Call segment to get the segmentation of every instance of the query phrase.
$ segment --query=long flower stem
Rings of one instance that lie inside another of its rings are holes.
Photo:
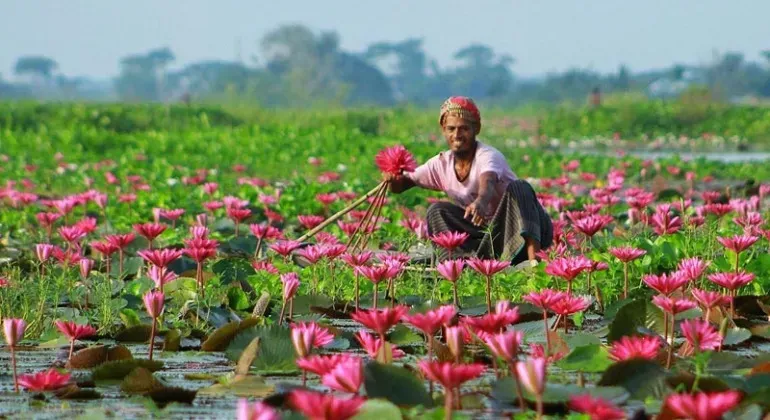
[[[373,305],[373,309],[377,309],[378,291],[378,285],[376,282],[374,285],[374,294]]]
[[[491,294],[491,276],[486,276],[486,299],[487,301],[488,313],[492,313]]]
[[[428,353],[428,362],[432,361],[433,357],[433,349],[432,342],[433,338],[426,333],[426,337]],[[429,380],[429,394],[432,399],[434,390],[434,385],[432,380]]]
[[[546,352],[545,354],[546,358],[549,357],[551,352],[550,333],[548,326],[547,316],[547,312],[545,308],[544,307],[543,312],[544,330],[546,337]]]
[[[737,293],[737,290],[732,290],[730,293],[731,297],[730,304],[730,314],[731,318],[735,319],[735,312],[734,301],[736,297]]]
[[[119,268],[118,279],[122,279],[123,272],[124,266],[124,253],[123,248],[119,249]]]
[[[358,311],[359,309],[359,293],[360,295],[359,288],[359,283],[360,281],[359,276],[356,270],[354,270],[354,275],[355,281],[354,285],[355,289],[355,310]]]
[[[454,282],[453,283],[453,296],[454,306],[459,309],[458,289],[457,288],[457,281],[456,281]]]
[[[668,348],[668,356],[666,359],[666,369],[671,369],[671,358],[674,354],[674,316],[672,313],[671,318],[671,343],[669,343]],[[668,323],[666,323],[666,329],[668,329]]]
[[[15,346],[10,346],[11,358],[12,367],[14,382],[14,390],[17,394],[19,391],[18,382],[17,371],[15,353]]]
[[[72,356],[74,348],[74,342],[75,342],[74,338],[70,340],[70,347],[69,351],[68,360],[71,361]]]
[[[519,402],[520,408],[522,412],[526,412],[526,405],[523,396],[523,394],[519,377],[513,366],[515,362],[513,360],[508,363],[511,367],[511,373],[514,379],[516,386],[517,397]]]
[[[149,360],[151,361],[153,360],[154,340],[156,332],[156,325],[157,321],[156,318],[153,318],[151,330],[151,335],[149,345]]]
[[[203,299],[205,291],[203,279],[202,262],[199,261],[197,264],[196,274],[196,278],[198,285],[199,291]]]
[[[453,399],[452,397],[454,390],[445,387],[445,417],[444,415],[445,420],[451,420],[453,416],[452,414],[453,410]]]
[[[278,322],[280,326],[283,322],[286,306],[286,301],[284,298],[283,303],[281,309]]]
[[[536,419],[542,419],[543,411],[543,399],[542,395],[538,394],[536,396],[537,415]]]
[[[627,300],[628,294],[628,282],[629,278],[628,269],[628,263],[624,261],[624,287],[623,298]]]

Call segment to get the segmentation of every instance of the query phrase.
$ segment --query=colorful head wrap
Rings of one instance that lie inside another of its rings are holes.
[[[481,122],[480,112],[472,99],[462,96],[454,96],[447,99],[441,106],[439,123],[443,125],[443,122],[446,115],[450,114],[458,116],[470,122],[476,123],[480,129]]]

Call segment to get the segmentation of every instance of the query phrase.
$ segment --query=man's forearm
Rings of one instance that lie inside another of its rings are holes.
[[[491,201],[493,194],[495,193],[494,188],[494,184],[496,180],[496,174],[492,173],[486,173],[481,175],[479,189],[479,194],[477,198],[477,202],[485,207],[488,206]]]

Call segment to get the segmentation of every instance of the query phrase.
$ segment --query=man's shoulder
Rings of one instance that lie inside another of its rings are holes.
[[[477,149],[477,153],[480,154],[498,157],[505,159],[504,154],[496,148],[488,144],[478,140],[479,146]]]

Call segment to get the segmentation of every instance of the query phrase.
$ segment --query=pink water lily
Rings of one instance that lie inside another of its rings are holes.
[[[335,390],[355,394],[357,394],[363,382],[363,377],[362,360],[357,357],[351,357],[341,361],[333,368],[322,376],[322,383],[327,386]]]
[[[588,415],[591,420],[622,420],[627,417],[626,413],[610,402],[600,397],[594,397],[589,394],[571,396],[568,405],[570,409]]]
[[[361,309],[351,314],[351,318],[366,327],[378,333],[383,341],[385,340],[385,335],[388,330],[395,325],[400,322],[409,311],[407,306],[399,305],[391,308],[367,310]]]
[[[355,416],[366,400],[356,396],[349,398],[342,398],[329,394],[322,394],[317,392],[297,389],[292,391],[289,395],[288,401],[291,406],[312,420],[346,420]]]
[[[447,418],[451,418],[451,413],[455,406],[456,401],[453,397],[454,390],[459,388],[462,384],[471,380],[481,375],[484,370],[484,365],[478,364],[459,364],[447,362],[442,362],[420,361],[418,365],[420,369],[426,377],[433,381],[440,383],[445,389],[445,409],[447,412]]]
[[[370,358],[376,359],[380,353],[382,345],[387,342],[363,330],[360,330],[354,335],[356,339],[361,345]],[[390,347],[390,353],[393,359],[398,359],[404,357],[405,353],[392,343],[387,343]]]
[[[152,319],[151,334],[149,345],[149,360],[153,359],[154,340],[156,332],[157,320],[161,315],[163,311],[165,302],[165,295],[159,291],[148,291],[143,297],[143,302],[148,313]]]
[[[721,272],[708,275],[707,278],[716,284],[728,290],[731,298],[730,305],[730,311],[731,317],[735,317],[734,304],[734,300],[737,294],[737,290],[753,281],[755,277],[754,273],[749,273],[742,271],[736,271],[732,272]]]
[[[491,288],[491,277],[510,266],[510,261],[501,261],[489,259],[482,259],[474,257],[467,260],[467,264],[474,270],[486,277],[486,292],[488,313],[492,311]]]
[[[251,403],[247,400],[243,398],[238,400],[236,412],[236,420],[280,420],[281,418],[280,414],[272,407],[262,402],[257,402]]]
[[[22,340],[27,326],[25,320],[18,318],[7,318],[3,320],[3,330],[6,342],[10,349],[12,370],[14,382],[14,388],[15,392],[18,392],[19,381],[17,376],[15,352],[15,348],[18,342]]]
[[[48,370],[26,375],[20,375],[18,384],[29,391],[39,392],[56,390],[65,386],[70,381],[71,374],[67,373],[61,373],[55,369],[48,369]]]
[[[682,322],[681,327],[682,332],[686,340],[696,351],[713,350],[719,348],[722,342],[722,337],[714,327],[709,322],[698,319],[690,319]]]
[[[375,157],[375,162],[381,172],[394,175],[399,175],[405,172],[413,172],[417,167],[417,163],[412,154],[402,145],[394,145],[396,146],[387,147],[381,150]]]
[[[710,393],[700,392],[693,394],[671,394],[666,398],[665,403],[677,416],[695,420],[719,420],[723,418],[724,414],[733,409],[741,400],[741,396],[740,392],[733,390]]]
[[[75,340],[77,340],[95,335],[97,331],[96,329],[88,325],[79,325],[72,321],[65,321],[57,320],[54,324],[61,333],[70,340],[70,346],[68,359],[71,359],[73,353]]]
[[[609,357],[615,361],[623,361],[638,358],[650,360],[656,359],[660,350],[662,342],[658,337],[647,336],[643,337],[637,336],[625,336],[613,343],[609,350]]]
[[[436,268],[439,274],[453,285],[453,301],[455,306],[459,307],[458,293],[457,286],[457,281],[461,275],[465,264],[463,260],[454,260],[448,259],[438,264]]]
[[[659,275],[653,274],[644,275],[642,279],[644,283],[659,293],[665,296],[669,296],[677,290],[689,282],[689,278],[680,272],[675,272],[671,273],[664,273]]]
[[[542,417],[543,411],[543,394],[545,389],[546,379],[546,370],[547,364],[545,358],[535,358],[531,357],[523,361],[516,362],[516,371],[519,379],[524,387],[532,394],[536,396],[538,418]]]
[[[694,282],[700,279],[710,264],[710,262],[697,257],[692,257],[680,261],[677,267],[677,271],[686,277],[690,282]]]

